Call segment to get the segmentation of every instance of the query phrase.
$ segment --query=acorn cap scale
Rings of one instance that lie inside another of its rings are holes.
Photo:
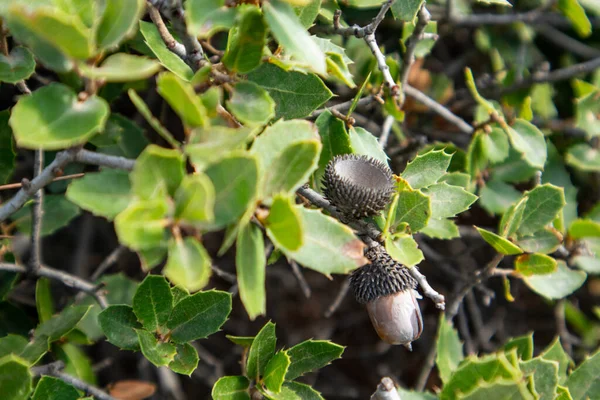
[[[394,187],[391,170],[383,163],[370,157],[353,154],[347,154],[336,157],[328,163],[323,179],[324,195],[342,214],[354,218],[359,218],[375,215],[385,208],[389,202],[394,191]]]

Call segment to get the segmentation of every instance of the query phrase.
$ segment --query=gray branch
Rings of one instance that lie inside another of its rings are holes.
[[[31,368],[31,370],[34,376],[52,376],[57,378],[68,384],[73,386],[78,389],[83,391],[87,394],[92,396],[99,400],[117,400],[117,399],[98,388],[61,371],[65,366],[63,361],[58,361],[48,364]]]
[[[32,208],[32,221],[31,244],[31,258],[28,267],[33,272],[37,270],[42,262],[42,250],[41,233],[43,217],[43,207],[44,191],[42,187],[34,193],[34,204]],[[44,154],[43,150],[38,150],[35,152],[34,171],[35,178],[36,177],[40,176],[43,171],[44,159]]]
[[[431,19],[431,16],[424,3],[418,13],[418,17],[417,22],[413,31],[406,43],[406,50],[403,57],[403,61],[400,72],[401,83],[403,90],[407,85],[410,69],[415,60],[415,53],[417,45],[424,37],[425,29]]]

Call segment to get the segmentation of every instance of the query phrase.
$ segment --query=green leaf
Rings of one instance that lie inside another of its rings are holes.
[[[535,398],[530,392],[526,381],[522,380],[522,381],[498,379],[498,380],[491,382],[484,382],[465,395],[461,395],[458,399],[463,400],[501,400],[505,399],[518,400],[534,400]]]
[[[105,334],[109,342],[125,350],[139,350],[139,344],[136,330],[142,327],[137,319],[132,307],[125,305],[111,305],[98,315],[98,321],[102,330]]]
[[[286,381],[283,385],[280,394],[275,394],[269,393],[270,397],[276,400],[324,400],[320,393],[313,389],[311,386],[297,382]]]
[[[157,79],[157,91],[167,102],[187,126],[193,127],[204,126],[207,118],[205,109],[200,99],[196,94],[192,85],[178,77],[176,74],[169,72],[162,72]]]
[[[27,345],[19,355],[20,357],[29,362],[29,365],[34,365],[38,363],[42,358],[50,349],[50,344],[47,336],[39,336],[30,341]]]
[[[267,27],[263,19],[261,11],[256,7],[251,6],[240,10],[240,14],[239,19],[236,25],[230,32],[226,50],[222,60],[223,64],[232,72],[237,72],[241,74],[247,74],[261,64],[263,53],[263,49],[266,43]]]
[[[169,365],[173,360],[177,351],[176,346],[170,343],[162,342],[158,341],[154,333],[141,329],[136,330],[142,353],[151,363],[158,367]]]
[[[546,398],[553,399],[555,395],[558,383],[558,362],[549,361],[539,357],[538,357],[531,360],[519,363],[520,370],[527,376],[533,376],[535,391],[541,398]]]
[[[218,161],[233,150],[246,148],[245,143],[253,136],[254,131],[247,127],[241,127],[237,129],[217,126],[204,129],[198,129],[194,130],[194,141],[185,146],[185,151],[189,156],[191,162],[198,172],[205,169],[209,165]]]
[[[166,242],[166,227],[168,222],[166,219],[168,208],[166,200],[157,198],[157,199],[133,202],[122,212],[115,219],[115,229],[120,242],[125,245],[134,250],[146,250],[155,249]]]
[[[287,53],[300,62],[307,65],[319,74],[325,74],[326,70],[325,56],[321,50],[311,39],[306,30],[302,25],[291,6],[278,0],[274,0],[263,4],[263,10],[265,18],[274,36]]]
[[[254,379],[258,381],[264,374],[265,369],[269,361],[274,356],[276,344],[275,323],[267,322],[259,332],[254,339],[248,353],[246,368],[246,375],[250,378]]]
[[[278,248],[282,248],[288,251],[297,251],[303,244],[303,230],[302,217],[298,209],[294,206],[290,197],[277,194],[274,198],[269,215],[264,223],[269,237]]]
[[[123,171],[107,169],[96,173],[87,173],[83,178],[73,181],[69,186],[66,193],[66,198],[80,207],[91,212],[96,215],[105,217],[110,220],[114,218],[129,205],[133,197],[130,192],[131,188],[128,172]]]
[[[583,285],[587,277],[586,273],[582,271],[577,271],[569,269],[563,261],[558,261],[558,266],[556,271],[549,274],[528,276],[522,277],[529,288],[540,295],[548,299],[558,299],[566,297]]]
[[[189,31],[197,36],[204,38],[212,36],[215,33],[222,30],[229,30],[234,24],[237,8],[233,8],[225,7],[225,0],[190,0],[185,2],[184,6],[186,11],[185,16]]]
[[[183,343],[198,339],[204,338],[213,333],[217,332],[225,322],[231,310],[231,294],[225,292],[212,290],[205,292],[200,292],[190,296],[180,301],[174,308],[168,321],[167,326],[172,332],[171,339],[176,343]]]
[[[459,339],[458,333],[452,325],[451,321],[446,320],[444,316],[440,315],[436,347],[437,348],[436,359],[436,364],[442,380],[445,383],[449,381],[452,374],[457,368],[464,357],[463,352],[463,345]]]
[[[600,223],[592,220],[586,219],[577,219],[570,225],[568,231],[569,235],[572,239],[595,238],[600,237]]]
[[[341,346],[326,340],[313,340],[311,339],[298,344],[287,350],[287,353],[291,359],[291,363],[285,377],[288,380],[292,380],[306,373],[323,367],[330,364],[334,360],[340,358],[345,348]]]
[[[477,196],[474,195],[461,187],[449,185],[445,182],[430,185],[422,191],[430,198],[431,206],[431,218],[441,218],[452,217],[466,210],[477,200]]]
[[[267,389],[275,393],[279,393],[284,382],[285,377],[291,362],[289,357],[286,351],[280,351],[273,356],[266,365],[264,373],[263,382]]]
[[[191,292],[198,291],[208,284],[211,273],[211,260],[209,255],[198,239],[190,236],[185,238],[172,238],[169,243],[168,258],[163,273],[173,285],[179,285]]]
[[[506,0],[477,0],[477,2],[482,3],[489,4],[491,5],[496,4],[505,6],[512,7],[512,4]]]
[[[184,168],[184,157],[179,151],[166,149],[152,144],[145,149],[137,160],[133,170],[130,175],[133,193],[139,196],[143,199],[150,199],[157,195],[162,195],[166,192],[171,195],[174,195],[180,184],[185,173]]]
[[[246,337],[238,336],[226,335],[226,338],[235,344],[241,346],[246,349],[250,347],[254,339],[254,337]]]
[[[81,211],[78,207],[69,201],[62,195],[46,195],[44,198],[42,220],[42,226],[41,233],[43,237],[51,234],[63,227],[68,225],[70,221],[79,215]],[[25,206],[15,213],[12,217],[21,233],[27,234],[31,234],[31,208],[34,202],[28,202]]]
[[[340,82],[346,85],[350,88],[355,88],[357,84],[355,84],[351,73],[344,59],[341,54],[330,52],[326,52],[326,59],[327,73],[332,79]]]
[[[523,218],[523,214],[525,210],[527,203],[527,196],[524,196],[515,204],[508,209],[508,211],[503,214],[500,224],[500,232],[503,237],[512,237],[516,232],[520,225]]]
[[[524,254],[516,258],[515,263],[515,270],[524,276],[543,275],[553,273],[557,271],[557,263],[555,259],[547,255],[536,253],[531,254]]]
[[[403,223],[408,224],[411,232],[415,233],[427,226],[432,211],[430,197],[417,190],[402,190],[398,192],[398,200],[392,226],[395,227]]]
[[[234,116],[241,122],[250,126],[263,125],[269,122],[275,115],[275,103],[266,90],[252,82],[241,82],[235,85],[232,96],[227,102],[227,106]]]
[[[6,82],[14,84],[22,80],[29,78],[35,71],[35,62],[33,54],[26,48],[18,46],[13,48],[8,56],[0,54],[0,82]]]
[[[137,318],[148,331],[156,331],[168,321],[173,305],[173,297],[169,285],[163,276],[155,275],[148,275],[139,286],[133,298],[133,310]]]
[[[542,176],[542,183],[550,183],[563,188],[566,202],[566,204],[562,212],[565,226],[567,227],[576,219],[578,214],[577,207],[577,200],[578,190],[573,184],[570,173],[567,169],[563,161],[563,157],[552,143],[548,141],[548,157]]]
[[[527,202],[523,214],[522,219],[519,225],[518,232],[522,235],[534,233],[553,221],[565,205],[565,199],[563,189],[550,184],[545,184],[535,187],[532,191],[526,192]]]
[[[410,22],[414,20],[424,1],[425,0],[407,0],[405,1],[399,1],[393,2],[391,7],[394,18]]]
[[[432,150],[424,154],[418,155],[410,162],[409,162],[401,176],[409,183],[412,188],[417,189],[429,186],[439,180],[446,172],[452,158],[452,155],[445,153],[444,150]]]
[[[600,172],[600,151],[587,144],[581,143],[570,147],[567,151],[566,158],[565,156],[566,163],[581,171],[588,172]]]
[[[16,154],[14,150],[12,130],[8,124],[10,115],[9,109],[4,111],[0,112],[0,184],[6,183],[11,177],[14,171]]]
[[[192,69],[179,57],[168,49],[165,43],[162,39],[156,27],[152,22],[141,21],[139,22],[140,32],[145,39],[145,43],[156,56],[162,65],[182,79],[188,81],[192,79],[193,75]]]
[[[351,127],[349,133],[351,147],[357,155],[358,154],[365,155],[380,161],[386,165],[388,164],[388,157],[376,137],[366,130],[360,127]]]
[[[559,383],[563,384],[567,378],[567,371],[569,366],[573,365],[573,362],[566,352],[564,350],[561,344],[559,337],[556,337],[554,341],[539,355],[539,357],[549,361],[553,361],[558,363],[558,371]]]
[[[143,0],[135,0],[128,4],[128,7],[123,7],[123,4],[118,0],[106,0],[104,3],[104,10],[97,28],[96,37],[96,43],[101,49],[116,48],[122,40],[131,36],[137,28],[137,23],[141,16],[145,5]]]
[[[366,263],[363,254],[364,244],[356,237],[351,229],[332,218],[324,215],[319,210],[310,210],[299,207],[303,222],[303,245],[296,251],[291,252],[282,247],[283,252],[290,258],[307,267],[327,275],[334,273],[346,273]]]
[[[418,244],[411,235],[404,234],[400,237],[393,240],[386,237],[385,246],[390,256],[402,264],[408,267],[414,266],[420,263],[424,258],[422,251],[418,248]]]
[[[93,137],[89,142],[98,147],[98,152],[129,158],[137,158],[147,145],[149,141],[145,138],[143,129],[133,121],[118,114],[113,113],[109,118],[106,124],[104,131]]]
[[[269,92],[269,94],[276,104],[276,119],[283,118],[287,120],[306,117],[331,98],[333,94],[318,76],[310,73],[306,74],[294,71],[286,71],[272,64],[265,63],[248,75],[248,80],[257,84]]]
[[[80,398],[79,392],[72,386],[55,377],[47,376],[42,376],[36,386],[35,391],[32,396],[32,400],[76,400]]]
[[[53,83],[37,90],[30,95],[21,97],[13,108],[9,123],[13,131],[15,139],[20,147],[34,149],[56,150],[85,143],[96,133],[103,129],[109,114],[109,107],[105,100],[94,95],[90,96],[84,101],[79,101],[76,94],[67,86],[57,83]]]
[[[397,388],[397,390],[402,400],[436,400],[439,398],[438,397],[430,393],[426,392],[417,392],[411,391],[401,388]]]
[[[256,157],[250,154],[242,153],[238,154],[233,154],[222,159],[218,162],[208,167],[205,172],[207,176],[211,179],[215,189],[215,208],[214,212],[215,216],[214,223],[209,226],[214,229],[219,229],[235,221],[244,214],[247,208],[251,206],[257,195],[259,175],[258,174],[258,161]]]
[[[117,53],[107,57],[98,68],[83,63],[78,67],[82,75],[88,78],[100,80],[107,82],[125,82],[142,80],[149,78],[155,74],[160,70],[161,66],[158,62],[145,57],[123,53]]]
[[[498,252],[502,254],[509,255],[514,255],[523,253],[523,250],[513,243],[506,239],[500,236],[481,228],[475,227],[484,240],[494,248]]]
[[[263,236],[260,228],[250,222],[240,229],[237,236],[236,263],[237,280],[241,299],[250,319],[254,320],[257,316],[266,314],[265,270],[266,264],[266,257]]]
[[[28,396],[32,389],[32,376],[27,362],[21,358],[14,355],[8,355],[0,358],[0,392],[5,400],[20,400],[28,398]]]
[[[335,117],[327,110],[320,115],[315,122],[319,132],[323,146],[320,156],[319,163],[319,169],[316,175],[316,179],[320,180],[324,172],[327,165],[335,156],[340,155],[353,153],[351,142],[344,123],[342,120]]]
[[[28,340],[21,336],[13,334],[9,334],[0,338],[0,358],[1,358],[9,354],[21,354],[25,348],[28,344]]]
[[[513,146],[518,152],[522,154],[525,161],[530,165],[536,168],[543,169],[547,156],[546,144],[543,133],[534,125],[527,121],[522,119],[516,119],[512,127],[507,127],[506,131]]]
[[[416,43],[414,55],[418,59],[423,58],[428,55],[436,42],[434,38],[438,33],[436,21],[429,21],[425,28],[424,33],[434,37],[427,38],[426,37]],[[419,22],[414,20],[411,22],[407,22],[403,24],[402,35],[402,41],[405,47],[407,42],[407,41],[412,35],[415,28],[415,23]],[[439,83],[435,83],[433,88],[435,97],[439,97],[440,90],[445,90],[450,87],[449,82],[446,78],[437,77]]]
[[[596,399],[600,394],[600,352],[596,352],[596,353],[581,363],[570,375],[565,384],[568,388],[573,400]]]
[[[572,261],[576,266],[589,274],[600,274],[600,258],[589,256],[577,256],[572,259]]]
[[[540,253],[549,254],[554,252],[561,245],[560,234],[550,229],[545,229],[536,232],[534,235],[529,236],[519,237],[516,244],[526,252],[533,253]]]
[[[152,113],[149,107],[145,102],[136,92],[133,88],[127,89],[127,93],[131,101],[139,113],[154,130],[172,147],[178,149],[180,146],[180,144],[173,136]]]
[[[57,358],[65,363],[65,367],[64,372],[70,375],[78,378],[84,381],[94,385],[96,384],[96,378],[92,366],[92,361],[81,348],[72,343],[63,343],[59,346],[54,346]]]
[[[314,172],[318,165],[317,165],[322,146],[320,142],[316,140],[306,140],[296,142],[287,147],[273,162],[271,166],[265,173],[265,186],[263,194],[266,198],[276,193],[293,193],[308,180],[309,176]]]
[[[600,92],[600,88],[595,87],[588,93],[583,95],[575,100],[575,116],[576,122],[575,126],[584,130],[588,137],[594,137],[600,135],[600,123],[598,114],[600,111],[600,105],[597,99]]]
[[[441,239],[451,239],[455,238],[460,237],[458,226],[452,220],[446,219],[429,219],[428,223],[426,227],[420,230],[420,232],[432,238]]]
[[[36,283],[36,289],[35,296],[36,306],[38,314],[38,318],[41,323],[48,321],[52,317],[55,312],[53,300],[51,290],[50,280],[46,278],[39,278]]]
[[[571,23],[574,29],[580,37],[587,37],[591,34],[592,30],[591,24],[586,14],[584,9],[577,0],[558,0],[558,6],[559,10],[568,18]]]
[[[533,333],[529,333],[529,334],[510,339],[506,342],[502,348],[505,353],[509,353],[512,349],[516,349],[516,353],[519,359],[526,361],[531,359],[533,355]]]
[[[198,354],[194,346],[189,343],[179,344],[176,346],[177,352],[173,361],[169,364],[169,368],[173,371],[180,374],[190,376],[194,371],[197,367],[199,360]]]
[[[47,336],[50,341],[55,341],[61,338],[70,332],[85,315],[89,310],[91,306],[70,306],[61,311],[61,313],[42,323],[35,329],[35,337]]]
[[[217,381],[213,387],[211,395],[214,400],[251,400],[248,391],[251,382],[244,376],[224,376]]]
[[[307,4],[299,5],[293,7],[303,27],[307,29],[313,25],[313,23],[318,15],[321,7],[321,0],[307,0]]]
[[[538,173],[538,168],[532,166],[523,159],[521,154],[512,147],[509,150],[509,157],[501,163],[494,165],[490,172],[492,179],[500,180],[505,182],[516,183],[528,181]]]
[[[493,179],[485,183],[479,194],[480,198],[480,205],[492,214],[505,214],[512,204],[513,204],[520,199],[521,193],[515,189],[512,185],[507,184],[500,180],[496,179]]]
[[[175,204],[175,218],[191,224],[199,224],[205,222],[209,222],[214,220],[214,214],[215,190],[209,178],[205,175],[201,173],[184,176],[182,181],[174,196]]]

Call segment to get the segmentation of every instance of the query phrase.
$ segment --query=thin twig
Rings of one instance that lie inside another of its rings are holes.
[[[435,304],[438,309],[443,310],[445,309],[445,297],[433,289],[429,284],[425,276],[418,271],[417,267],[408,268],[411,275],[416,280],[423,291],[423,294],[431,299]]]
[[[90,280],[94,281],[98,279],[104,272],[114,264],[115,264],[121,255],[126,249],[126,246],[119,245],[104,259],[91,276]]]
[[[107,303],[104,295],[98,292],[99,287],[85,280],[71,274],[42,265],[35,271],[31,272],[38,277],[43,277],[57,281],[68,287],[84,292],[94,297],[102,308],[107,308]],[[0,271],[5,271],[25,274],[29,272],[26,267],[16,264],[0,263]]]
[[[332,303],[328,308],[324,314],[324,316],[328,318],[332,316],[339,307],[346,296],[350,288],[350,282],[347,278],[340,288],[336,297]]]
[[[28,265],[30,272],[34,273],[40,266],[42,262],[42,247],[41,235],[43,216],[43,207],[44,189],[41,188],[34,193],[34,203],[32,209],[31,251],[31,258]],[[35,150],[34,171],[34,177],[40,176],[43,171],[44,158],[44,154],[43,150]]]
[[[379,143],[383,150],[387,145],[387,144],[393,124],[393,123],[395,119],[392,115],[388,115],[385,119],[382,127],[382,131],[381,134],[379,138]]]
[[[81,178],[85,176],[85,173],[75,173],[77,174],[72,174],[58,177],[54,178],[51,182],[64,181],[62,180],[76,179]],[[0,191],[6,190],[17,189],[21,188],[23,184],[24,183],[20,182],[18,183],[14,183],[10,184],[0,185]]]
[[[311,289],[303,275],[298,263],[290,259],[289,264],[296,279],[303,293],[306,298],[310,298],[311,296]]]
[[[216,275],[228,282],[234,284],[237,282],[237,276],[221,269],[215,265],[211,265],[211,268]]]
[[[454,14],[448,22],[454,25],[463,26],[476,27],[485,25],[489,26],[494,25],[510,25],[518,22],[522,22],[531,25],[550,25],[568,28],[572,26],[570,22],[563,16],[555,13],[548,12],[543,9],[538,9],[523,13],[503,14],[482,14],[460,15]],[[593,28],[600,26],[600,20],[596,18],[589,18]]]
[[[384,377],[378,385],[376,390],[369,399],[372,400],[402,400],[398,392],[392,379],[388,377]]]
[[[78,389],[83,391],[87,394],[92,396],[99,400],[117,400],[117,399],[96,387],[85,382],[73,376],[66,374],[61,371],[65,366],[64,362],[60,361],[36,367],[32,367],[31,371],[34,376],[52,376],[57,378],[68,384],[73,386]]]
[[[420,392],[424,390],[428,381],[430,373],[434,366],[437,353],[437,349],[435,345],[431,345],[428,352],[416,382],[415,386],[415,390]],[[436,339],[432,342],[437,344],[437,334]]]
[[[335,110],[342,112],[349,110],[354,100],[350,100],[345,102],[323,108],[315,111],[311,114],[310,118],[315,118],[324,112],[328,111]],[[374,95],[370,95],[359,99],[356,107],[370,104],[374,99]]]
[[[425,3],[424,3],[418,13],[418,17],[413,31],[406,43],[406,50],[403,57],[403,62],[400,71],[400,77],[401,87],[405,88],[408,82],[408,78],[411,67],[415,60],[415,53],[417,45],[424,37],[425,29],[430,21],[431,19],[431,15],[427,9]],[[402,104],[405,99],[401,99]]]
[[[82,149],[75,153],[74,157],[74,161],[85,164],[96,165],[101,167],[105,167],[129,171],[133,170],[135,164],[135,160],[119,156],[115,156],[98,153]]]
[[[469,329],[467,317],[464,307],[464,303],[461,304],[458,311],[457,317],[458,321],[458,328],[461,336],[464,340],[464,344],[465,352],[469,355],[474,354],[475,351],[473,347],[473,341]]]
[[[549,25],[541,24],[535,27],[536,32],[549,41],[562,48],[568,52],[577,55],[586,59],[590,59],[600,57],[600,50],[594,47],[589,46],[571,37],[557,29]]]
[[[152,5],[151,2],[148,2],[148,9],[149,15],[151,19],[157,28],[160,35],[169,50],[170,50],[182,59],[185,60],[186,58],[186,50],[184,45],[176,41],[169,31],[164,22],[157,8]]]

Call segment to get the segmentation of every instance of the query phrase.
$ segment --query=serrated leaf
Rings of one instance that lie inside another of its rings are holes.
[[[514,188],[513,186],[496,179],[493,179],[485,183],[479,194],[480,205],[492,214],[505,214],[512,204],[513,204],[520,199],[521,193]]]
[[[270,121],[275,115],[275,103],[266,90],[252,82],[241,82],[235,85],[231,98],[227,103],[228,108],[239,121],[249,126],[264,125]]]
[[[588,172],[600,172],[600,151],[584,143],[569,147],[565,159],[566,163],[581,171]]]
[[[564,193],[563,189],[550,184],[545,184],[535,187],[532,191],[526,192],[527,202],[523,214],[522,219],[519,225],[518,232],[522,235],[534,233],[553,221],[565,205]]]
[[[300,22],[304,28],[308,28],[313,25],[313,23],[318,15],[321,7],[321,0],[309,0],[306,5],[300,5],[294,6],[294,10],[298,16]]]
[[[8,355],[0,358],[0,392],[5,400],[20,400],[28,398],[28,396],[32,389],[32,376],[27,362],[18,356],[12,355]]]
[[[446,172],[452,158],[452,155],[445,153],[444,150],[433,150],[424,154],[418,155],[409,163],[401,175],[410,185],[412,188],[417,189],[429,186],[439,180]]]
[[[35,70],[35,62],[33,54],[25,47],[18,46],[13,48],[8,56],[0,54],[0,82],[7,82],[13,84],[30,77]]]
[[[132,35],[137,27],[137,23],[144,9],[144,0],[135,0],[128,4],[128,7],[124,7],[120,0],[108,0],[104,2],[104,9],[96,31],[96,43],[101,49],[115,48],[124,39]]]
[[[275,326],[272,322],[268,322],[259,332],[253,341],[248,353],[248,357],[246,367],[246,375],[253,379],[259,380],[261,376],[264,376],[265,369],[269,361],[273,356],[275,352],[276,341],[275,330]]]
[[[282,248],[288,251],[297,251],[303,244],[303,229],[302,218],[298,209],[294,205],[288,196],[279,195],[274,198],[269,215],[265,221],[265,225],[269,237],[278,248]]]
[[[187,81],[191,80],[194,74],[191,68],[179,57],[168,49],[161,37],[156,26],[151,22],[139,21],[140,32],[144,38],[146,44],[158,59],[162,65],[182,79]]]
[[[574,29],[580,37],[586,37],[590,35],[592,31],[591,24],[585,12],[585,10],[582,6],[577,0],[558,0],[558,6],[559,10],[568,18],[571,23]]]
[[[173,360],[177,351],[174,344],[158,341],[154,333],[141,329],[136,330],[142,353],[151,363],[158,367],[165,366],[171,363]]]
[[[391,257],[402,264],[408,267],[414,266],[420,263],[424,258],[422,251],[418,248],[418,244],[411,235],[404,234],[400,237],[393,240],[386,238],[385,245],[386,249]]]
[[[396,206],[396,212],[392,223],[392,227],[396,227],[400,224],[405,223],[409,225],[411,232],[415,233],[426,227],[431,215],[431,202],[430,198],[419,190],[402,190],[398,192],[398,202]]]
[[[182,181],[174,196],[175,204],[175,217],[187,223],[193,224],[197,224],[214,220],[214,214],[215,190],[213,184],[207,176],[201,173],[195,173],[197,174],[184,176]]]
[[[284,248],[281,249],[288,257],[307,267],[327,275],[334,273],[346,273],[366,263],[363,254],[364,245],[347,226],[330,217],[324,215],[318,210],[310,210],[300,207],[299,209],[303,226],[303,245],[296,251],[288,251]]]
[[[114,218],[129,205],[132,200],[131,187],[128,173],[124,171],[107,169],[94,173],[88,173],[81,179],[72,182],[67,189],[66,196],[69,200],[80,207],[89,211],[96,215],[103,216],[110,220]]]
[[[139,350],[139,344],[136,330],[142,327],[138,321],[132,307],[125,305],[111,305],[98,315],[98,321],[102,330],[106,336],[109,342],[125,350]]]
[[[253,224],[247,224],[238,231],[236,253],[236,264],[237,280],[240,293],[240,297],[251,320],[254,320],[257,316],[266,314],[266,301],[265,278],[266,259],[264,241],[260,228]]]
[[[518,246],[506,239],[500,236],[481,228],[475,227],[484,240],[493,247],[497,251],[502,254],[509,255],[514,255],[524,253]]]
[[[182,286],[190,292],[195,292],[207,285],[211,274],[211,258],[200,242],[195,237],[187,237],[183,238],[172,238],[169,243],[168,254],[168,258],[163,273],[169,280],[172,284]]]
[[[173,305],[173,297],[168,283],[163,276],[157,275],[148,275],[138,287],[133,298],[133,309],[137,318],[147,331],[156,331],[168,321]]]
[[[213,387],[211,395],[214,400],[251,400],[248,391],[251,382],[244,376],[226,376],[220,378]]]
[[[303,383],[286,381],[283,385],[280,393],[276,394],[272,393],[267,394],[273,399],[276,400],[324,400],[320,393],[308,385]]]
[[[512,126],[505,129],[514,148],[523,155],[523,157],[528,164],[536,168],[541,169],[543,168],[547,157],[547,151],[546,144],[543,133],[534,125],[527,121],[522,119],[516,119]]]
[[[510,339],[506,342],[502,348],[505,353],[509,353],[512,349],[516,349],[516,354],[520,360],[526,361],[530,360],[533,356],[533,333],[529,333],[529,334]]]
[[[53,83],[37,90],[28,96],[21,97],[12,110],[9,123],[13,131],[15,139],[20,147],[35,149],[56,150],[84,143],[96,133],[103,129],[109,114],[109,107],[105,100],[94,95],[90,96],[84,101],[79,101],[76,94],[67,86],[57,83]]]
[[[143,250],[155,250],[160,246],[166,242],[166,232],[165,228],[167,224],[166,219],[168,208],[166,200],[157,198],[157,199],[133,202],[115,218],[115,229],[120,242],[132,249],[140,251]]]
[[[349,133],[350,143],[354,153],[371,157],[380,161],[387,166],[388,163],[388,157],[376,137],[366,130],[360,127],[350,127]]]
[[[323,340],[313,340],[311,339],[298,344],[287,350],[287,353],[291,359],[291,363],[285,377],[288,380],[292,380],[304,374],[314,370],[319,369],[329,364],[334,360],[340,358],[345,348],[329,341]]]
[[[563,384],[567,378],[567,371],[570,365],[574,364],[573,363],[570,357],[564,350],[560,341],[560,337],[556,337],[554,341],[539,355],[539,357],[550,361],[554,361],[558,363],[558,371],[559,383]]]
[[[436,365],[440,374],[440,376],[443,382],[448,382],[452,374],[457,368],[464,357],[463,352],[463,345],[459,339],[458,333],[452,325],[451,321],[446,320],[445,315],[440,315],[436,347],[437,348],[436,359]]]
[[[523,218],[523,214],[525,210],[527,203],[527,196],[524,196],[515,204],[508,209],[503,215],[500,224],[500,230],[501,236],[506,237],[512,237],[516,232],[520,225]]]
[[[255,83],[268,91],[271,98],[275,101],[276,107],[276,119],[283,118],[287,120],[306,117],[332,97],[333,94],[316,74],[306,74],[294,71],[286,71],[270,63],[265,63],[248,75],[248,80]]]
[[[245,75],[260,65],[263,54],[263,49],[266,43],[267,27],[263,19],[262,13],[258,7],[247,7],[240,11],[239,19],[236,25],[230,32],[226,50],[222,60],[223,64],[232,72],[237,72]]]
[[[21,354],[25,348],[29,344],[25,337],[13,334],[9,334],[0,338],[0,358],[10,354]]]
[[[213,333],[217,332],[225,322],[231,310],[231,294],[225,292],[212,290],[205,292],[200,292],[190,296],[180,301],[174,308],[167,323],[167,327],[172,331],[171,338],[174,343],[183,343],[198,339],[204,338]]]
[[[47,321],[42,323],[35,329],[35,337],[47,336],[50,341],[55,341],[61,338],[70,332],[85,315],[89,310],[91,306],[70,306],[62,310],[60,314],[56,315]]]
[[[274,36],[287,53],[293,57],[298,61],[307,65],[319,74],[325,74],[326,70],[325,56],[321,50],[311,39],[306,30],[302,25],[291,6],[278,0],[263,4],[263,8],[264,16]]]
[[[439,239],[451,239],[455,238],[460,237],[459,229],[455,222],[449,219],[429,219],[426,227],[420,230],[420,232],[432,238]]]
[[[170,362],[169,367],[174,372],[184,375],[191,376],[191,375],[197,367],[199,360],[198,354],[194,346],[189,343],[179,344],[176,347],[177,352],[172,362]]]
[[[567,296],[582,286],[588,275],[582,271],[577,271],[569,269],[563,261],[558,261],[558,265],[557,270],[553,273],[542,275],[536,275],[522,278],[530,289],[542,296],[549,299],[559,299]]]
[[[458,396],[457,399],[464,400],[501,400],[505,399],[518,400],[534,400],[535,398],[531,393],[526,382],[524,381],[519,381],[500,379],[492,382],[484,382],[465,395]]]
[[[49,376],[42,376],[37,384],[31,400],[76,400],[80,398],[79,393],[73,386],[57,378]]]
[[[296,142],[286,148],[273,162],[270,169],[265,172],[265,186],[263,194],[266,198],[276,193],[293,193],[308,180],[309,176],[316,170],[322,146],[320,142],[316,140],[305,140]]]
[[[83,63],[78,67],[82,75],[88,78],[100,80],[107,82],[123,82],[143,80],[149,78],[155,74],[160,70],[161,66],[158,62],[148,58],[140,56],[124,53],[117,53],[109,56],[104,60],[100,66],[96,67]]]
[[[558,380],[558,362],[553,361],[549,361],[539,357],[533,359],[528,361],[520,362],[519,366],[526,376],[530,375],[533,377],[535,392],[542,398],[546,398],[553,399],[557,390]]]
[[[267,389],[275,393],[279,393],[280,392],[289,367],[291,362],[289,357],[286,351],[280,351],[273,356],[266,365],[264,373],[263,382]]]
[[[461,187],[448,185],[447,183],[443,182],[430,185],[422,191],[430,198],[431,206],[431,218],[441,218],[452,217],[466,210],[477,200],[477,196],[467,191]]]
[[[580,364],[569,376],[565,384],[568,388],[573,400],[596,399],[600,394],[600,352],[596,352]]]
[[[245,153],[243,154],[233,154],[208,167],[205,171],[206,175],[210,178],[214,186],[216,195],[215,199],[214,220],[210,227],[214,229],[219,229],[235,221],[241,217],[254,200],[257,194],[259,177],[258,172],[258,161],[256,157],[250,154]]]
[[[207,119],[206,111],[200,99],[196,94],[192,85],[178,77],[176,74],[169,72],[162,72],[157,79],[157,91],[167,102],[187,126],[194,127],[204,126]]]

